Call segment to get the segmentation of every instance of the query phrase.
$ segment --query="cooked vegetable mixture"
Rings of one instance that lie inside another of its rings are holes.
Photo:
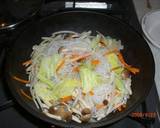
[[[108,36],[105,36],[98,32],[96,36],[91,35],[91,31],[81,33],[77,33],[72,31],[60,31],[54,33],[49,37],[42,37],[42,42],[38,45],[33,46],[33,51],[31,55],[31,60],[28,60],[22,64],[27,67],[26,70],[29,75],[29,81],[20,80],[20,78],[15,77],[15,79],[20,81],[24,81],[27,86],[29,86],[33,101],[36,103],[37,108],[41,109],[43,113],[50,117],[58,120],[69,121],[73,120],[79,123],[84,122],[95,122],[102,119],[112,112],[118,111],[122,111],[125,109],[127,100],[132,95],[131,84],[131,74],[135,74],[139,72],[139,69],[133,67],[125,62],[124,58],[120,52],[123,48],[121,41],[112,38]]]

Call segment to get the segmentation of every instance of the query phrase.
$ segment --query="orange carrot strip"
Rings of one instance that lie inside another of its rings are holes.
[[[72,71],[73,72],[79,72],[80,70],[81,69],[77,66],[78,67],[74,67]]]
[[[101,109],[106,106],[102,103],[103,104],[98,104],[96,105],[96,109]]]
[[[26,84],[30,82],[28,80],[24,80],[16,76],[11,77],[13,78],[13,79],[25,84]]]
[[[72,59],[71,58],[71,62],[78,61],[78,60],[86,58],[92,54],[93,53],[86,53],[85,55],[81,55]]]
[[[140,69],[132,67],[126,67],[127,69],[128,70],[134,74],[141,72],[140,71]]]
[[[122,107],[125,108],[126,108],[126,104],[123,104]]]
[[[22,63],[23,66],[28,65],[29,65],[33,62],[30,60],[28,60]]]
[[[124,66],[125,68],[134,74],[138,73],[140,70],[138,68],[132,67],[130,66],[132,65],[129,65],[125,62],[123,57],[121,53],[119,51],[118,53],[118,57],[120,61]]]
[[[122,106],[120,106],[116,109],[120,112],[122,111]]]
[[[60,69],[61,68],[62,68],[65,62],[65,59],[62,59],[57,65],[56,71],[57,73]]]
[[[63,102],[67,102],[73,99],[73,97],[71,96],[67,96],[60,98],[60,101]]]
[[[117,55],[121,63],[126,67],[132,67],[129,65],[125,62],[123,57],[121,53],[119,52],[118,51],[118,55]]]
[[[91,91],[89,91],[89,93],[92,97],[94,94],[94,93],[91,89]]]
[[[97,59],[94,60],[93,61],[92,59],[91,64],[96,66],[96,65],[100,64],[100,61]]]
[[[21,94],[30,100],[32,100],[32,97],[31,97],[27,94],[23,91],[25,90],[20,89]]]

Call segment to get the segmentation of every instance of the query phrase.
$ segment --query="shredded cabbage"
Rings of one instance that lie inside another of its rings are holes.
[[[79,80],[66,78],[67,79],[65,79],[60,83],[57,85],[56,84],[56,88],[53,90],[56,95],[57,93],[57,97],[60,98],[65,96],[69,96],[72,95],[73,90],[77,87],[80,86],[80,81]]]
[[[55,74],[56,66],[61,58],[62,57],[58,54],[54,54],[51,56],[43,57],[41,61],[39,71],[37,77],[43,82],[49,85],[49,86],[53,86],[54,84],[55,83],[51,80],[51,76],[52,78]]]
[[[80,77],[82,84],[82,88],[84,92],[88,92],[94,88],[95,87],[101,84],[102,82],[102,78],[97,73],[93,71],[89,68],[85,66],[81,66],[80,71]]]

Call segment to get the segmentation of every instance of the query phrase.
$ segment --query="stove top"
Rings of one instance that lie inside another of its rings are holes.
[[[58,12],[76,10],[86,10],[99,12],[114,16],[118,18],[119,18],[133,27],[137,31],[141,34],[141,27],[137,18],[137,17],[133,4],[131,0],[75,0],[67,0],[69,1],[63,0],[46,0],[42,7],[41,11],[37,14],[36,18],[42,18],[53,14]],[[56,126],[52,126],[54,125],[47,124],[40,120],[34,117],[28,113],[14,101],[7,87],[7,86],[2,78],[3,75],[1,71],[0,74],[0,126],[4,128],[14,127],[31,128],[59,128]],[[102,128],[158,128],[159,125],[160,127],[160,122],[158,119],[158,107],[159,101],[155,85],[153,85],[151,90],[145,101],[141,104],[131,113],[128,116],[121,120],[109,126],[105,126]],[[18,28],[10,32],[9,31],[10,35],[9,41],[7,38],[6,40],[7,35],[0,34],[0,39],[1,37],[5,38],[3,41],[0,42],[0,69],[3,68],[3,61],[7,52],[7,47],[11,46],[11,44],[15,41],[13,41],[18,34],[24,29],[23,26],[25,26],[30,23],[24,23]]]

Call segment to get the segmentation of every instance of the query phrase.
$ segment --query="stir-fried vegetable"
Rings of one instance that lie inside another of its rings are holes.
[[[102,78],[96,73],[87,67],[83,66],[80,68],[80,78],[82,83],[80,84],[82,84],[82,88],[84,92],[88,92],[94,88],[95,87],[101,84],[102,80]]]
[[[50,106],[50,101],[58,99],[57,98],[56,92],[55,94],[54,92],[54,87],[53,89],[49,88],[48,87],[47,85],[41,82],[39,82],[34,85],[35,94],[48,105]]]
[[[22,63],[27,68],[26,70],[29,75],[29,81],[13,76],[13,79],[25,84],[30,87],[30,90],[33,100],[38,108],[40,107],[43,112],[48,116],[55,119],[59,120],[68,121],[73,120],[79,123],[84,122],[94,122],[99,120],[103,118],[115,110],[122,111],[125,109],[125,105],[128,99],[132,93],[131,86],[131,77],[130,72],[134,74],[138,73],[139,69],[127,64],[124,59],[120,52],[123,48],[120,40],[113,39],[98,32],[97,36],[91,36],[91,32],[78,33],[70,31],[61,31],[53,33],[51,37],[42,37],[43,41],[38,45],[33,46],[33,51],[31,55],[31,59]],[[22,92],[24,96],[29,98],[23,91]]]

